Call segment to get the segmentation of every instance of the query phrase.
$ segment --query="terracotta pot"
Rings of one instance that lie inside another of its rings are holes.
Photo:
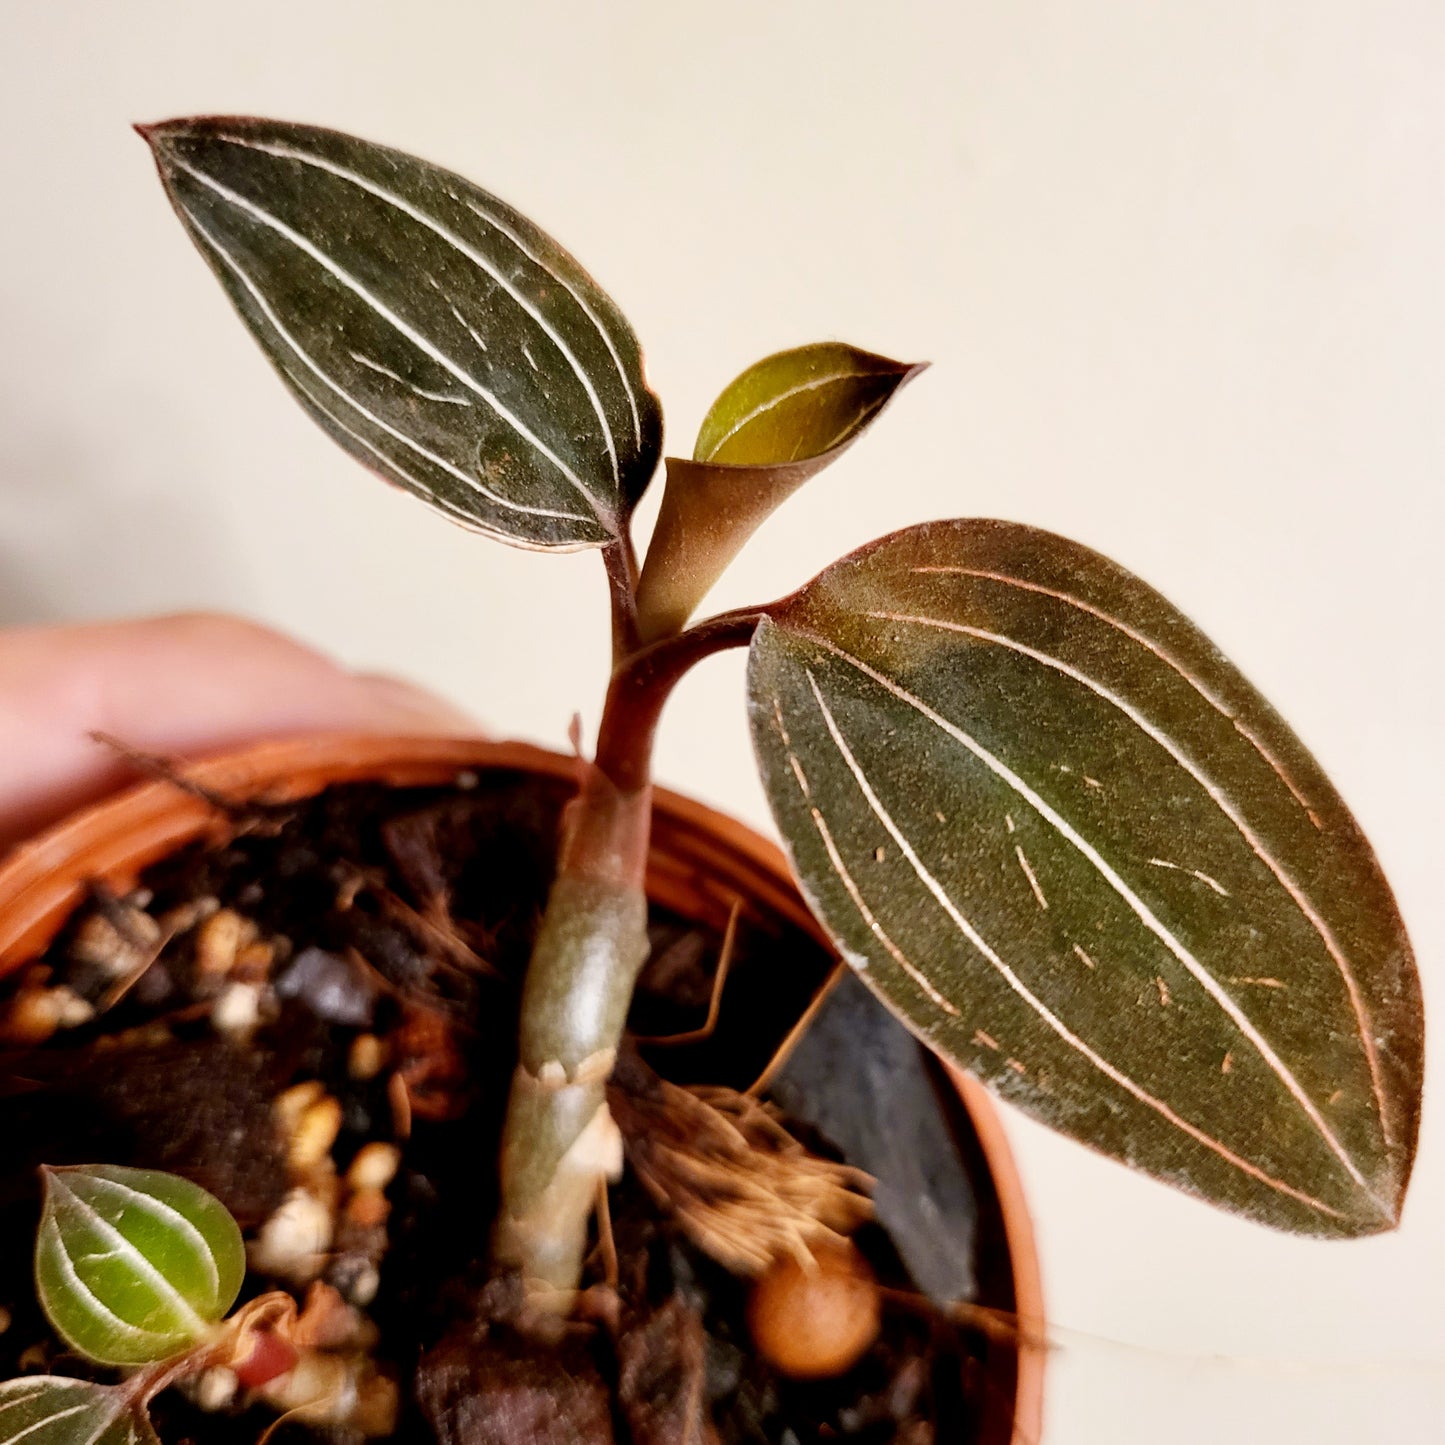
[[[90,807],[14,850],[0,866],[0,978],[44,951],[95,880],[125,892],[148,866],[194,840],[225,830],[212,806],[168,782],[149,782]],[[444,784],[467,770],[508,770],[567,780],[575,775],[575,760],[528,745],[475,740],[379,736],[321,735],[259,744],[186,766],[184,776],[200,788],[228,798],[282,802],[307,797],[332,784],[377,780],[401,787]],[[828,948],[827,938],[797,892],[781,849],[731,818],[667,790],[657,790],[647,888],[653,901],[693,921],[721,930],[739,897],[764,919],[797,929]],[[1006,1256],[992,1286],[1035,1338],[1043,1323],[1041,1284],[1031,1225],[1017,1172],[997,1114],[977,1082],[953,1072],[988,1178],[979,1181],[981,1235],[1001,1240]],[[1037,1440],[1041,1428],[1043,1351],[1025,1346],[1009,1362],[1010,1379],[996,1380],[998,1405],[987,1410],[981,1445],[1005,1445],[1012,1439]]]

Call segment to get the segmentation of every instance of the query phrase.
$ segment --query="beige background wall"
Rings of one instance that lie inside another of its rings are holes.
[[[349,128],[455,166],[527,211],[582,256],[634,320],[682,451],[718,386],[765,351],[831,335],[934,365],[871,436],[749,548],[718,604],[779,592],[862,539],[930,515],[998,515],[1050,526],[1117,556],[1191,612],[1295,723],[1355,807],[1399,890],[1433,1004],[1445,1008],[1443,525],[1445,10],[1436,0],[1076,0],[1072,3],[496,4],[486,0],[254,0],[0,1],[0,621],[75,618],[178,607],[228,607],[282,625],[358,664],[405,672],[461,698],[499,730],[560,744],[572,709],[595,721],[605,635],[597,559],[517,554],[460,533],[365,478],[286,399],[173,221],[129,122],[194,111],[255,111]],[[1059,1325],[1167,1352],[1156,1356],[1061,1335],[1047,1440],[1062,1443],[1432,1439],[1445,1409],[1445,1120],[1427,1111],[1417,1182],[1398,1236],[1343,1247],[1289,1241],[1234,1222],[1011,1119],[1039,1222],[1051,1311]],[[737,660],[712,663],[677,699],[661,749],[662,777],[767,826],[745,736]]]

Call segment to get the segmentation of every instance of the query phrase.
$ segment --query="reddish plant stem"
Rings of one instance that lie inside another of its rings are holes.
[[[767,608],[751,607],[717,615],[683,632],[649,645],[627,655],[612,673],[598,738],[595,766],[621,791],[634,791],[648,784],[657,725],[663,708],[676,683],[698,662],[717,652],[748,643],[761,620],[768,615]]]
[[[214,1351],[210,1346],[189,1351],[177,1358],[143,1368],[116,1386],[129,1408],[143,1410],[155,1396],[179,1380],[198,1373],[208,1365]]]
[[[625,534],[603,548],[603,559],[609,586],[612,622],[612,653],[614,670],[638,649],[639,642],[638,619],[636,595],[639,572],[638,560],[630,534]]]
[[[520,1270],[540,1311],[567,1310],[580,1277],[588,1224],[599,1191],[621,1169],[621,1141],[607,1107],[606,1084],[617,1055],[635,980],[647,956],[645,874],[651,818],[650,765],[658,717],[673,687],[692,665],[716,651],[747,643],[764,613],[758,609],[724,615],[644,648],[637,648],[635,608],[626,552],[608,548],[608,573],[614,597],[614,670],[600,726],[596,764],[584,768],[581,787],[566,811],[557,872],[531,956],[523,992],[519,1032],[519,1056],[504,1131],[501,1160],[502,1199],[493,1240],[496,1260]]]

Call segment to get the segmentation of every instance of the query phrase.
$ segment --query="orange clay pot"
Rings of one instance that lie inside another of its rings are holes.
[[[12,851],[0,864],[0,977],[43,953],[94,880],[126,892],[147,866],[201,837],[225,835],[225,821],[201,798],[161,781],[140,784],[85,809]],[[576,760],[525,744],[406,736],[322,735],[259,744],[188,765],[182,775],[203,790],[232,799],[282,802],[311,796],[330,785],[366,781],[412,786],[447,784],[461,772],[503,769],[566,779],[576,775]],[[657,790],[647,883],[652,901],[696,922],[721,931],[737,898],[745,899],[756,914],[831,946],[794,886],[783,851],[738,822],[684,796]],[[1044,1326],[1039,1266],[1021,1184],[997,1114],[982,1087],[965,1075],[953,1074],[991,1180],[994,1199],[980,1198],[981,1225],[990,1213],[1005,1246],[1012,1299],[999,1302],[1018,1316],[1025,1340],[1015,1355],[992,1354],[1003,1365],[984,1411],[981,1445],[1007,1445],[1011,1439],[1036,1440],[1041,1430],[1044,1351],[1037,1342]]]

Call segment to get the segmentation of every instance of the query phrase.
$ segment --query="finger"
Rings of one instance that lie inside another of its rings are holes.
[[[478,727],[458,708],[397,678],[355,675],[307,647],[259,625],[218,614],[188,614],[144,620],[0,632],[0,849],[109,790],[125,777],[125,767],[89,737],[95,731],[111,734],[138,750],[193,756],[264,738],[334,730],[473,735]]]

